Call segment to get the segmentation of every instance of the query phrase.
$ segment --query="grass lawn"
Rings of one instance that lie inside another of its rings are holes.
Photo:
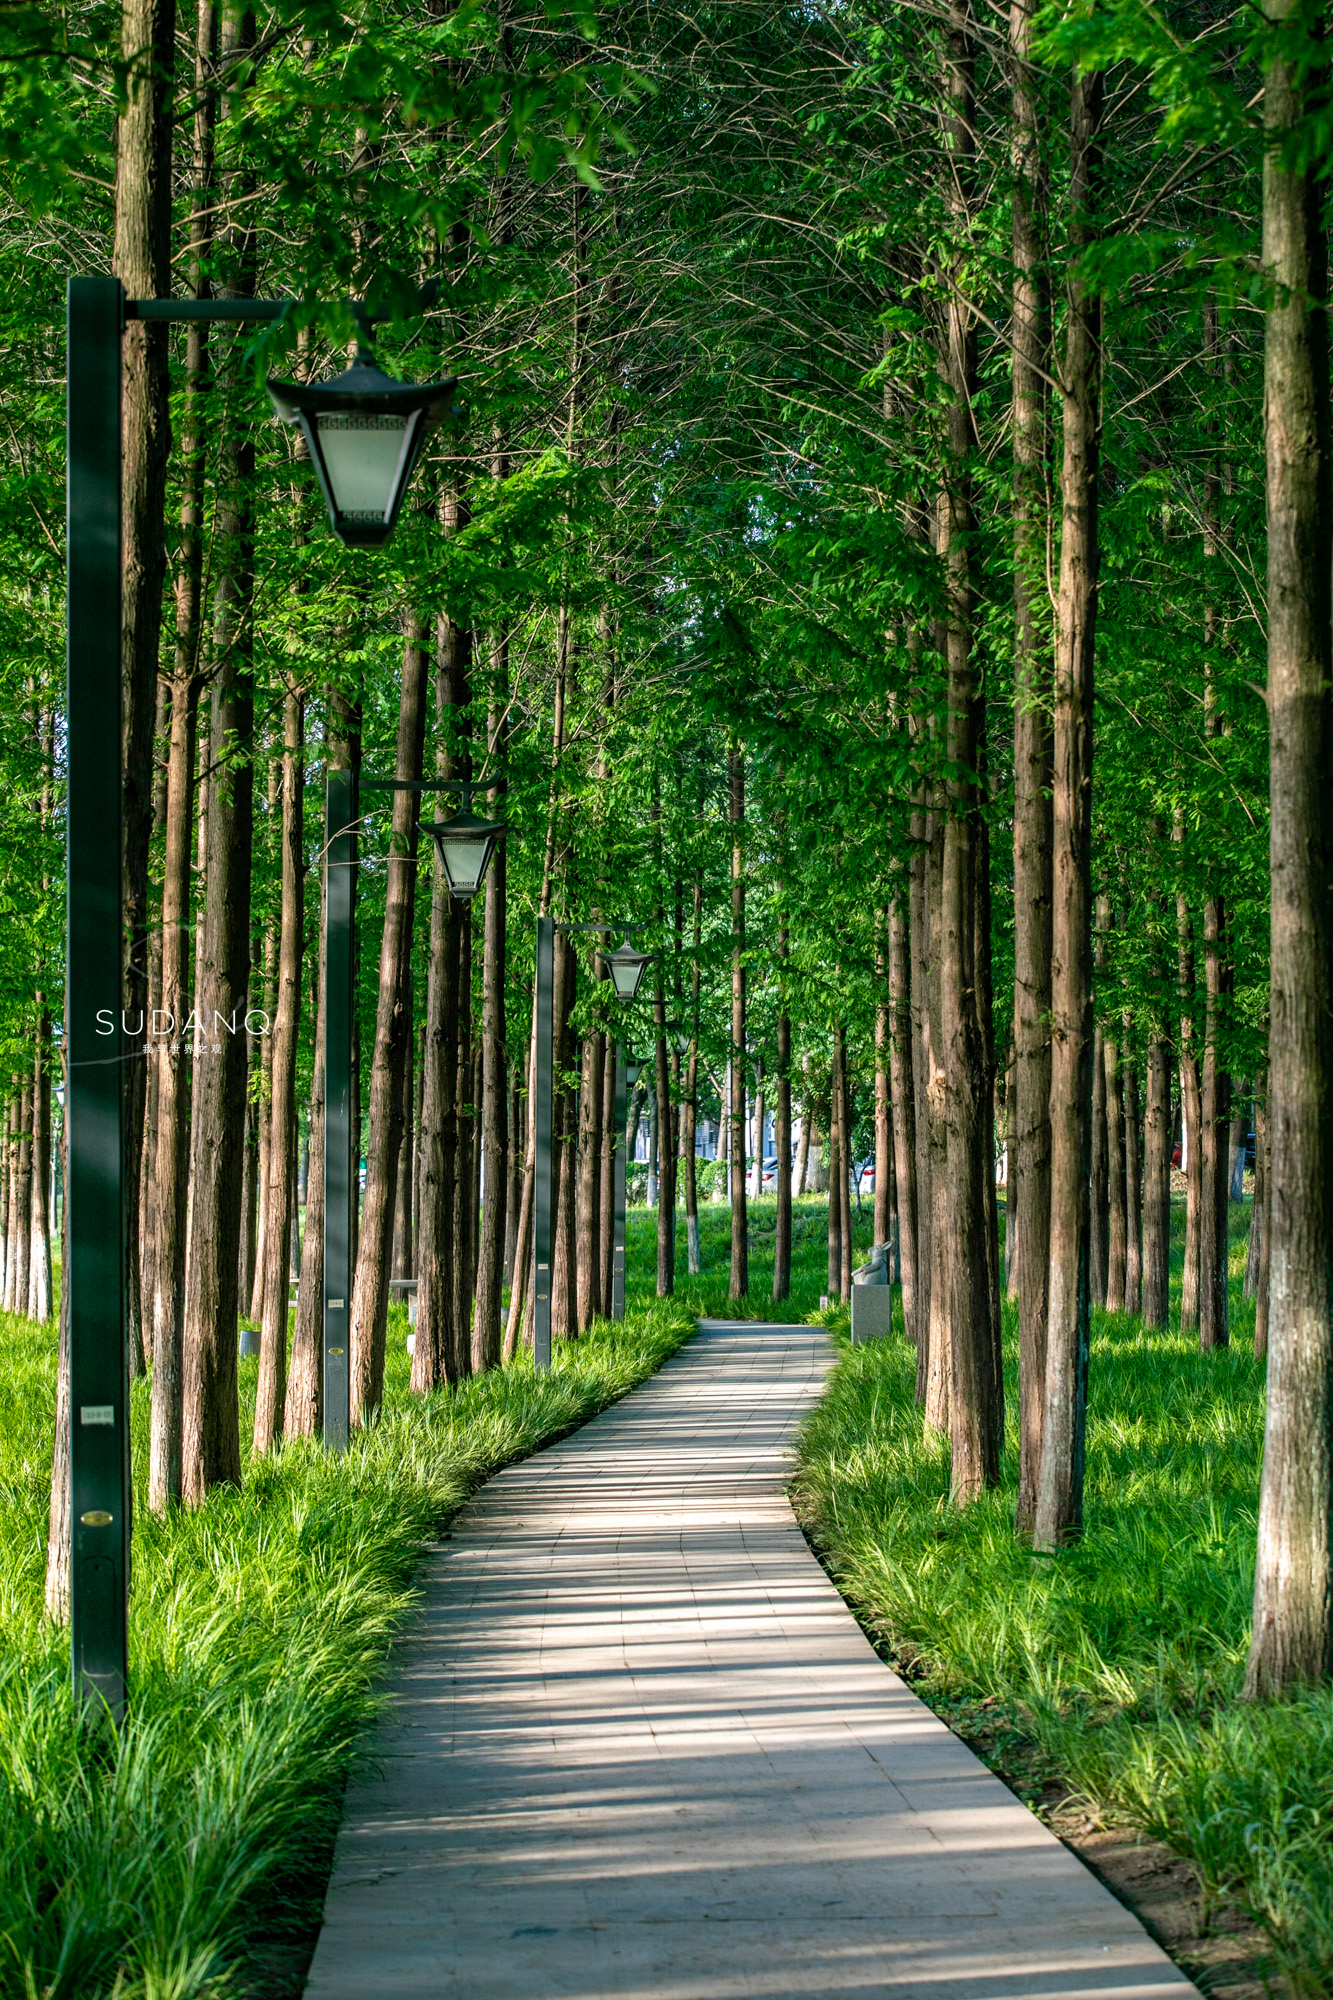
[[[1054,1779],[1084,1799],[1092,1813],[1167,1844],[1197,1868],[1205,1903],[1226,1896],[1259,1923],[1293,1994],[1327,1996],[1333,1988],[1333,1695],[1323,1690],[1279,1706],[1255,1708],[1237,1702],[1248,1643],[1263,1416],[1263,1368],[1252,1359],[1253,1307],[1239,1298],[1248,1212],[1233,1211],[1231,1349],[1205,1357],[1193,1337],[1149,1332],[1138,1319],[1095,1312],[1090,1377],[1085,1539],[1075,1551],[1038,1559],[1013,1540],[1016,1475],[1016,1323],[1006,1308],[1008,1431],[1001,1489],[962,1512],[948,1504],[948,1446],[925,1438],[914,1401],[915,1355],[902,1337],[844,1350],[827,1396],[805,1426],[795,1495],[800,1513],[839,1585],[885,1654],[908,1672],[918,1690],[1032,1801]],[[1177,1304],[1181,1242],[1175,1242],[1173,1310]]]
[[[53,1330],[0,1317],[0,1993],[7,2000],[272,2000],[299,1989],[306,1948],[317,1922],[343,1787],[358,1736],[375,1714],[377,1670],[412,1601],[418,1552],[486,1475],[583,1422],[651,1372],[694,1328],[689,1312],[637,1298],[625,1323],[562,1348],[550,1375],[537,1378],[527,1361],[423,1401],[408,1393],[405,1310],[391,1309],[386,1413],[341,1462],[300,1441],[247,1471],[243,1492],[217,1491],[204,1508],[160,1522],[147,1513],[138,1479],[131,1627],[132,1718],[118,1741],[75,1721],[68,1691],[68,1640],[41,1613],[55,1383]],[[133,1418],[136,1470],[147,1465],[147,1394],[135,1384]],[[242,1361],[242,1437],[249,1439],[257,1363]]]

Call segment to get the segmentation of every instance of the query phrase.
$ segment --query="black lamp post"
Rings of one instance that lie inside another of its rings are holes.
[[[359,790],[460,793],[461,813],[426,829],[433,836],[452,895],[466,901],[477,893],[504,825],[477,821],[469,812],[472,792],[493,790],[503,778],[479,784],[466,780],[405,780],[355,776],[350,770],[338,769],[326,773],[327,948],[325,1002],[322,1012],[325,1057],[324,1336],[324,1444],[335,1453],[346,1450],[350,1427],[350,1325],[358,1175],[360,1105],[353,1102],[354,918],[352,891],[355,837],[359,811]]]
[[[290,301],[129,299],[116,278],[79,278],[67,286],[67,631],[66,1014],[68,1034],[65,1124],[68,1158],[66,1201],[70,1360],[71,1646],[74,1698],[103,1706],[117,1722],[124,1716],[127,1687],[127,1599],[129,1576],[129,1381],[124,1292],[124,1058],[122,1025],[121,642],[122,612],[121,425],[122,339],[127,321],[277,322],[288,314]],[[386,539],[427,434],[452,399],[452,382],[415,389],[391,382],[361,356],[351,370],[322,389],[280,385],[307,437],[337,532],[352,544],[374,545]],[[341,885],[350,911],[350,869],[329,868],[330,916]],[[326,989],[336,1002],[340,982],[333,964],[326,968]],[[341,976],[350,1025],[350,954]],[[345,828],[350,860],[349,814],[333,822]],[[334,1149],[328,1171],[336,1176],[340,1163]]]
[[[573,933],[601,933],[621,926],[606,924],[559,924],[551,917],[537,918],[536,951],[534,1153],[534,1221],[533,1246],[534,1362],[538,1369],[549,1368],[551,1360],[551,1276],[553,1260],[552,1169],[554,977],[554,940],[557,930]],[[624,1155],[621,1067],[617,1061],[618,1166],[616,1183],[619,1224],[613,1272],[613,1316],[623,1317],[624,1267]],[[630,925],[621,946],[606,956],[616,997],[627,1002],[634,999],[650,956],[637,953],[629,943],[628,931],[648,926]],[[621,1313],[614,1312],[618,1286]]]

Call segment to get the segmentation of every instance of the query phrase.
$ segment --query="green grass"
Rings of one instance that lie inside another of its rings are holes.
[[[1272,1940],[1274,1962],[1301,1997],[1333,1993],[1333,1690],[1263,1709],[1238,1702],[1248,1643],[1263,1419],[1263,1369],[1252,1357],[1253,1308],[1238,1299],[1247,1217],[1233,1214],[1232,1348],[1204,1356],[1192,1336],[1152,1333],[1129,1316],[1094,1313],[1089,1405],[1085,1539],[1059,1558],[1036,1558],[1013,1539],[1017,1461],[1014,1315],[1006,1309],[1008,1431],[1001,1489],[963,1511],[948,1503],[948,1446],[925,1436],[913,1398],[916,1355],[901,1338],[844,1350],[827,1395],[803,1433],[796,1500],[838,1583],[884,1651],[911,1675],[920,1692],[1034,1800],[1052,1778],[1080,1795],[1093,1811],[1167,1843],[1196,1866],[1208,1907],[1225,1895],[1251,1913]]]
[[[575,1427],[645,1377],[692,1331],[692,1315],[670,1303],[636,1307],[626,1322],[559,1349],[552,1373],[538,1378],[527,1361],[423,1401],[408,1393],[404,1310],[391,1311],[386,1413],[339,1462],[301,1441],[247,1471],[243,1492],[218,1491],[202,1509],[156,1521],[136,1494],[131,1640],[132,1717],[118,1740],[76,1719],[68,1693],[68,1637],[44,1620],[41,1603],[54,1396],[54,1342],[49,1329],[0,1318],[0,1995],[28,2000],[207,2000],[291,1992],[318,1909],[344,1783],[359,1736],[377,1711],[376,1677],[394,1633],[412,1604],[419,1551],[487,1474]],[[135,1466],[146,1463],[146,1392],[134,1387]],[[249,1437],[256,1363],[242,1362],[242,1437]]]
[[[818,1301],[827,1291],[827,1198],[806,1196],[793,1203],[791,1287],[788,1298],[777,1305],[772,1300],[773,1255],[776,1227],[776,1200],[773,1194],[749,1201],[749,1294],[740,1303],[729,1300],[731,1230],[729,1205],[701,1200],[699,1209],[701,1272],[693,1277],[687,1271],[687,1240],[682,1201],[678,1208],[676,1239],[676,1298],[698,1316],[801,1323],[824,1319]],[[627,1212],[627,1299],[648,1299],[655,1288],[657,1213],[638,1205]],[[868,1255],[873,1239],[873,1203],[864,1198],[860,1210],[852,1203],[853,1232],[858,1260]]]

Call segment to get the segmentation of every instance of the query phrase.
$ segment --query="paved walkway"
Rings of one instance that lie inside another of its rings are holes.
[[[645,1386],[570,1439],[495,1478],[469,1506],[432,1559],[424,1609],[398,1654],[393,1720],[376,1747],[376,1768],[351,1788],[307,1995],[324,2000],[786,2000],[786,1996],[894,1996],[894,2000],[1185,1999],[1194,1991],[1132,1917],[879,1661],[805,1545],[783,1493],[793,1435],[833,1357],[819,1329],[704,1322],[698,1337]]]

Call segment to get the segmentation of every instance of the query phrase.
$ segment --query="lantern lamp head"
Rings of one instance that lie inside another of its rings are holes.
[[[616,997],[625,1002],[632,1001],[637,995],[645,970],[650,962],[650,955],[636,952],[626,936],[621,945],[606,956]]]
[[[286,422],[299,425],[327,505],[333,530],[345,544],[358,547],[382,547],[393,531],[405,493],[429,433],[453,407],[456,378],[420,385],[400,383],[380,370],[369,354],[359,348],[352,366],[327,382],[307,385],[270,379],[267,386],[277,414]]]
[[[446,821],[429,827],[452,895],[460,900],[471,901],[481,887],[497,842],[504,830],[501,824],[484,821],[465,808]]]

